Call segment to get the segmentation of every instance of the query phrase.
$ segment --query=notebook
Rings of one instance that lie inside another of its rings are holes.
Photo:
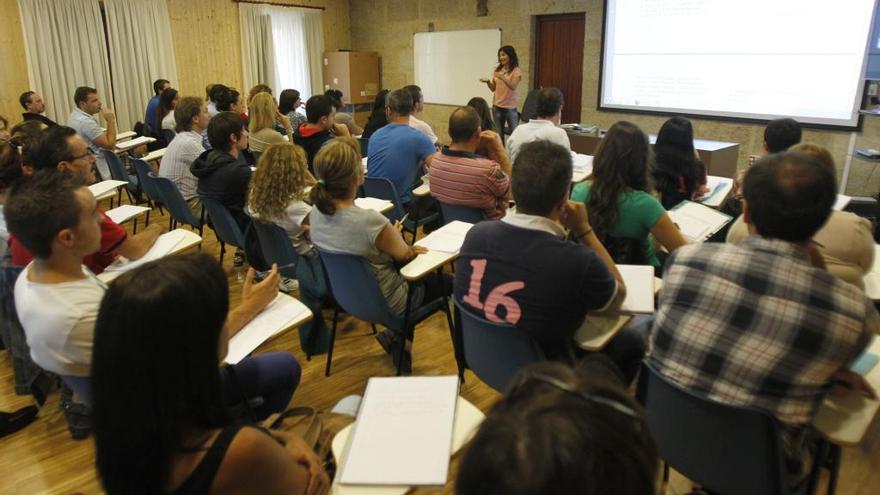
[[[617,265],[618,272],[620,272],[626,286],[626,295],[619,312],[633,314],[649,314],[653,313],[655,308],[654,303],[654,270],[653,266],[640,265]]]
[[[88,187],[95,197],[99,197],[111,191],[114,191],[128,182],[117,180],[105,180],[100,182],[93,184]]]
[[[699,202],[707,206],[718,208],[733,188],[733,179],[729,178],[714,176],[707,176],[707,186],[710,192],[698,200]]]
[[[721,229],[732,220],[732,217],[707,206],[685,200],[680,203],[667,213],[678,227],[685,238],[691,242],[702,242]]]
[[[271,338],[289,327],[297,320],[306,321],[305,316],[312,313],[304,304],[292,297],[285,294],[278,294],[275,300],[269,305],[229,340],[227,356],[224,361],[230,364],[235,364],[251,353],[258,347]]]
[[[105,212],[106,215],[114,222],[118,224],[122,223],[146,212],[150,210],[148,207],[131,205],[123,205]]]
[[[474,226],[472,224],[460,221],[453,221],[429,234],[415,243],[415,245],[423,247],[429,250],[438,251],[448,253],[457,253],[461,249],[466,233]]]

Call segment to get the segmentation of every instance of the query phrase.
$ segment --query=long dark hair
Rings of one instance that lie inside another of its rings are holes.
[[[97,468],[104,488],[110,494],[152,494],[165,492],[174,451],[195,447],[183,444],[183,435],[187,428],[213,429],[223,426],[226,421],[219,375],[218,345],[228,309],[228,289],[225,275],[220,265],[207,254],[168,257],[148,263],[119,277],[110,287],[102,300],[96,324],[91,378],[93,390],[93,411]]]
[[[518,57],[514,48],[510,45],[504,45],[498,51],[498,55],[502,52],[508,55],[509,59],[509,66],[511,70],[519,66]],[[504,68],[500,61],[496,69],[496,70],[500,70]]]
[[[284,89],[279,96],[278,110],[281,114],[285,115],[295,110],[294,106],[296,101],[300,99],[300,91],[293,89]]]
[[[661,128],[654,146],[655,160],[655,166],[652,173],[657,191],[661,194],[661,200],[665,207],[670,208],[684,199],[689,199],[696,189],[704,167],[696,160],[694,148],[693,129],[691,122],[687,119],[682,117],[672,117],[665,122]],[[680,190],[683,185],[684,191]]]
[[[157,114],[157,120],[155,130],[158,132],[161,128],[162,120],[174,109],[173,104],[174,99],[178,96],[178,91],[172,88],[163,89],[159,99],[159,108]]]
[[[368,138],[377,130],[388,124],[387,116],[385,112],[386,100],[389,90],[383,88],[375,97],[371,113],[369,116],[362,135],[363,138]]]
[[[481,121],[481,130],[487,130],[496,131],[496,129],[492,115],[492,112],[486,100],[480,97],[474,97],[468,101],[467,106],[474,108],[480,117]]]
[[[616,123],[609,129],[597,148],[593,163],[592,183],[587,208],[591,225],[596,230],[599,237],[603,239],[618,221],[618,203],[620,195],[630,190],[648,191],[648,168],[651,157],[647,137],[639,127],[629,122],[621,121]]]

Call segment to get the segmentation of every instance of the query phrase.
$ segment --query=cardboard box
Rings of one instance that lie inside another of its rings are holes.
[[[343,103],[347,105],[352,104],[371,103],[381,87],[379,72],[379,58],[376,52],[337,51],[324,53],[323,68],[324,90],[331,89],[342,91],[343,95]]]

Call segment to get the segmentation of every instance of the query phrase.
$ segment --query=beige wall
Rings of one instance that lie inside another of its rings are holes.
[[[489,17],[476,17],[476,2],[472,0],[351,0],[351,17],[359,21],[352,24],[351,42],[355,49],[377,51],[382,58],[382,82],[385,88],[399,87],[413,81],[412,33],[427,31],[429,23],[434,23],[435,31],[490,28],[502,28],[502,44],[512,44],[517,50],[524,75],[520,93],[522,101],[531,85],[534,20],[535,15],[586,12],[586,25],[581,122],[607,127],[621,119],[632,120],[648,132],[656,133],[665,118],[618,113],[600,112],[596,110],[603,10],[603,0],[489,0]],[[750,154],[761,154],[763,141],[763,126],[694,119],[695,134],[700,138],[741,143],[739,164],[744,167]],[[841,169],[846,158],[851,133],[807,130],[803,139],[830,148]],[[880,189],[880,173],[875,174],[875,164],[854,163],[848,193],[863,194]],[[451,106],[428,105],[422,117],[434,127],[440,139],[448,139],[445,128]],[[880,149],[880,116],[867,119],[864,131],[856,136],[856,147],[872,147]]]
[[[240,42],[240,32],[237,4],[229,0],[167,0],[179,80],[171,82],[186,95],[203,95],[206,84],[220,82],[242,89],[242,76]],[[18,95],[29,87],[20,17],[16,0],[0,0],[0,12],[4,12],[4,29],[0,30],[0,114],[8,117],[14,123],[20,120],[21,109],[17,102]],[[325,36],[325,49],[350,48],[349,0],[272,0],[276,3],[323,6],[323,25]]]

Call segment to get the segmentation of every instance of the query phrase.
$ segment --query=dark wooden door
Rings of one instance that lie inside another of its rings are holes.
[[[571,123],[580,122],[581,116],[583,57],[585,38],[585,13],[580,13],[569,14],[537,16],[536,28],[535,77],[533,89],[545,87],[556,87],[563,93],[565,102],[562,113],[562,123]]]

